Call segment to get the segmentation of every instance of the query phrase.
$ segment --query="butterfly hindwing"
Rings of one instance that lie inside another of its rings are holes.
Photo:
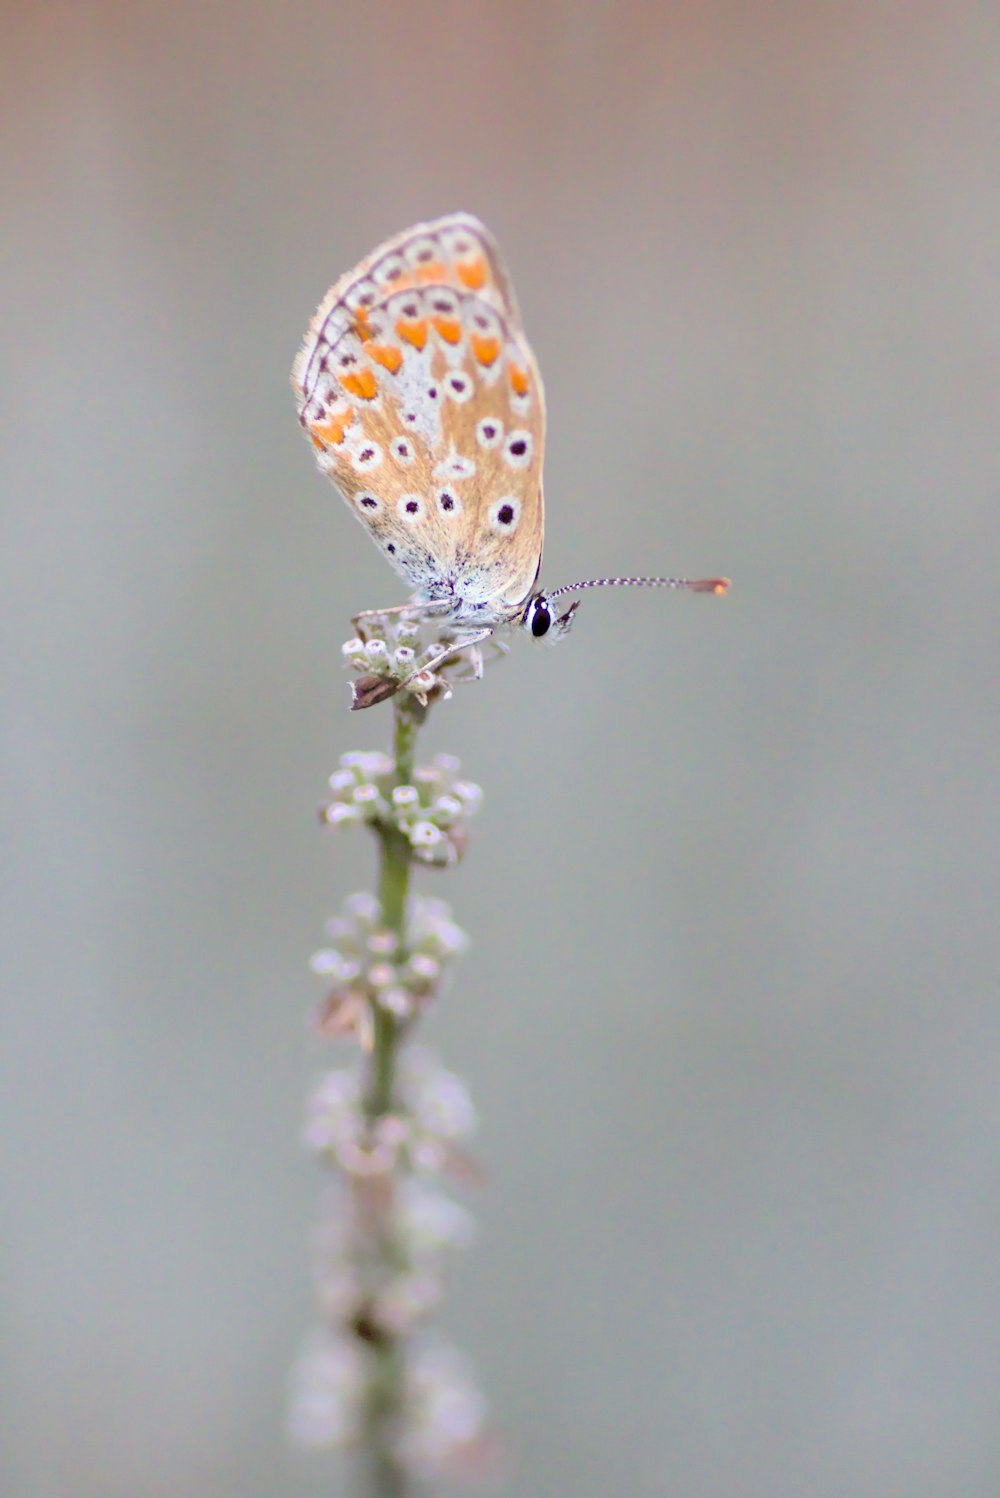
[[[467,215],[454,215],[404,232],[383,245],[332,288],[316,314],[292,373],[302,424],[313,442],[321,468],[331,477],[397,571],[424,597],[452,600],[454,618],[496,624],[516,613],[533,585],[540,561],[543,529],[542,474],[545,416],[542,386],[496,246],[484,227]]]

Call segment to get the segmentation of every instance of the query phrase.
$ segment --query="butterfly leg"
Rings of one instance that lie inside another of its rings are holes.
[[[493,660],[504,658],[509,652],[509,645],[494,636],[483,642],[484,646],[488,645],[494,653],[489,659],[485,658],[483,651],[476,645],[470,651],[470,658],[471,674],[460,675],[456,673],[451,679],[456,682],[462,682],[472,680],[482,680],[485,666]]]
[[[438,614],[446,612],[448,605],[436,602],[426,603],[411,602],[382,609],[364,610],[352,618],[351,623],[360,634],[364,630],[366,621],[393,617],[408,614],[417,615],[420,619],[433,618]]]
[[[432,673],[452,655],[478,645],[493,636],[493,627],[489,626],[450,643],[436,655],[426,662],[402,684],[406,685],[426,673]]]

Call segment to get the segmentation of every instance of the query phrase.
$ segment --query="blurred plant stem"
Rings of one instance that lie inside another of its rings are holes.
[[[378,828],[380,846],[378,888],[383,925],[395,937],[395,961],[401,961],[405,957],[406,937],[406,911],[411,861],[410,845],[406,837],[393,826]],[[394,1079],[400,1025],[394,1015],[376,1005],[373,1016],[374,1024],[370,1074],[365,1099],[366,1114],[373,1122],[392,1110]],[[393,787],[412,782],[417,728],[412,700],[396,696],[394,703]]]
[[[481,789],[461,776],[458,759],[439,753],[429,765],[415,765],[416,738],[431,703],[451,695],[447,679],[414,670],[421,630],[412,620],[394,618],[392,624],[367,620],[363,632],[344,645],[345,660],[358,673],[353,708],[393,700],[393,751],[353,750],[343,754],[329,781],[332,796],[320,815],[329,828],[366,827],[378,840],[376,891],[352,894],[326,926],[330,944],[312,957],[312,968],[328,987],[315,1019],[320,1036],[357,1045],[353,1064],[321,1075],[308,1104],[304,1143],[333,1173],[318,1244],[317,1281],[324,1326],[307,1344],[297,1369],[289,1423],[294,1437],[309,1446],[350,1448],[360,1455],[363,1498],[407,1498],[437,1478],[474,1476],[488,1462],[494,1443],[486,1405],[457,1350],[427,1324],[443,1297],[443,1272],[452,1255],[471,1241],[473,1221],[442,1187],[444,1177],[468,1182],[476,1169],[464,1146],[476,1123],[466,1085],[424,1046],[410,1043],[419,1019],[437,999],[452,964],[468,943],[445,902],[411,890],[413,865],[444,870],[457,866],[468,843],[468,823],[481,801]]]
[[[363,1439],[369,1458],[369,1498],[405,1498],[408,1476],[396,1453],[392,1432],[399,1421],[404,1397],[404,1371],[397,1340],[381,1332],[375,1345],[377,1367],[366,1415]],[[407,954],[406,913],[410,879],[411,851],[407,838],[393,826],[378,828],[379,846],[378,895],[384,927],[395,939],[394,961],[403,962]],[[403,1028],[397,1016],[376,1005],[373,1010],[373,1033],[369,1072],[363,1100],[364,1112],[372,1125],[393,1111],[398,1054]],[[418,707],[411,698],[395,697],[392,786],[409,785],[413,779]],[[393,1269],[397,1246],[385,1237],[392,1230],[387,1224],[379,1247],[389,1273]]]

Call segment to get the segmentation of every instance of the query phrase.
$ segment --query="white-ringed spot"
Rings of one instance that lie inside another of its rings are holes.
[[[503,454],[504,460],[510,467],[517,469],[525,468],[531,460],[533,443],[531,433],[523,429],[517,429],[509,434],[504,444]]]
[[[390,285],[399,280],[405,270],[405,263],[401,255],[395,253],[384,258],[374,269],[374,277],[379,284]]]
[[[377,443],[370,441],[364,441],[352,455],[351,460],[352,466],[358,473],[367,473],[379,467],[383,458],[382,448]]]
[[[404,247],[405,256],[411,265],[421,266],[432,263],[439,255],[439,250],[434,240],[428,237],[419,237]]]
[[[418,495],[410,493],[402,495],[397,502],[397,510],[402,520],[409,525],[416,525],[422,518],[425,511],[424,500]]]
[[[400,464],[409,465],[414,461],[414,454],[411,442],[403,437],[396,437],[391,444],[391,450],[394,457]]]
[[[433,314],[453,318],[459,316],[459,306],[458,299],[450,292],[435,288],[430,297],[430,308]]]
[[[516,530],[519,521],[521,507],[519,499],[514,496],[503,496],[491,505],[487,513],[490,526],[493,530],[501,534],[509,534]]]
[[[498,446],[503,436],[503,424],[498,418],[490,416],[481,419],[477,424],[476,433],[477,441],[482,448],[491,449]]]
[[[437,501],[438,509],[443,513],[453,518],[461,512],[462,506],[456,494],[452,490],[444,489],[437,494]]]
[[[355,312],[359,309],[366,309],[374,305],[378,297],[377,289],[372,281],[366,279],[355,284],[348,293],[346,300],[351,311]]]
[[[474,384],[470,376],[460,371],[454,371],[447,376],[444,382],[447,395],[458,404],[463,404],[472,398],[474,391]]]
[[[457,454],[453,454],[437,465],[433,471],[433,477],[445,480],[461,480],[474,477],[476,472],[476,466],[473,460]]]

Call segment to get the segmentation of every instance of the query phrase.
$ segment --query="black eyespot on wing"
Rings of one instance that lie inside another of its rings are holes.
[[[525,441],[520,439],[511,442],[509,450],[514,456],[523,456],[527,449],[527,445]]]
[[[512,506],[508,504],[502,505],[497,513],[497,518],[500,524],[507,526],[510,525],[514,518],[514,510]]]
[[[389,541],[386,546],[386,550],[390,555],[394,555],[396,551],[395,543]]]

